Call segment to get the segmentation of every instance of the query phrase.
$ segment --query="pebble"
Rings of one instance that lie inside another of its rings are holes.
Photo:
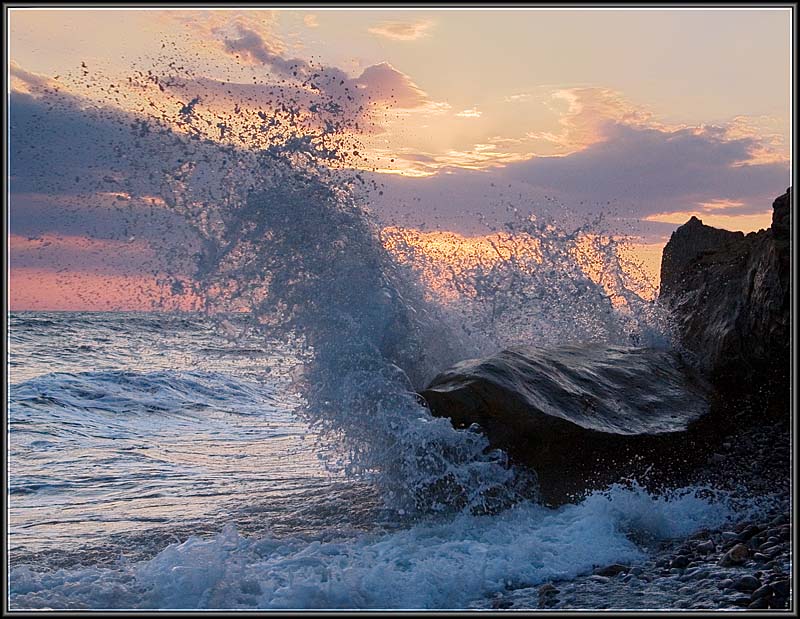
[[[732,588],[734,583],[733,579],[725,579],[718,582],[718,587],[721,589],[725,589]]]
[[[778,595],[787,599],[789,595],[789,579],[784,579],[772,583],[771,586],[773,590]]]
[[[758,535],[761,531],[761,527],[754,524],[750,524],[745,527],[739,534],[739,541],[745,542],[755,535]]]
[[[546,583],[538,588],[538,592],[540,596],[551,594],[555,594],[559,592],[559,589],[555,587],[552,583]]]
[[[712,540],[708,540],[697,545],[697,550],[701,552],[706,553],[713,552],[716,547]]]
[[[785,514],[780,514],[773,519],[769,524],[772,527],[777,527],[782,525],[788,522],[788,516]]]
[[[748,607],[751,601],[749,595],[744,595],[740,594],[723,598],[723,602],[733,605],[740,606]]]
[[[739,543],[734,546],[720,559],[719,564],[723,566],[739,565],[745,562],[749,556],[749,550],[746,545]]]
[[[593,576],[589,576],[588,580],[589,580],[600,583],[606,583],[610,582],[610,578],[604,576],[596,575],[591,575]]]
[[[684,555],[679,555],[672,560],[670,564],[670,568],[686,568],[690,562],[689,558]]]
[[[596,568],[593,572],[594,575],[605,576],[612,577],[624,572],[628,572],[630,570],[630,566],[619,564],[612,564],[604,567]]]
[[[736,590],[743,591],[748,591],[752,592],[755,591],[761,587],[761,582],[757,578],[747,575],[749,576],[743,576],[736,581],[733,586]]]

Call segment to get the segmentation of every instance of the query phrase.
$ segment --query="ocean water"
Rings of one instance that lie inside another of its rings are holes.
[[[634,484],[614,486],[575,504],[551,510],[526,499],[498,513],[435,513],[410,515],[388,508],[377,484],[362,476],[333,471],[319,455],[333,449],[298,412],[303,403],[292,374],[302,357],[285,343],[225,338],[214,322],[198,314],[22,312],[10,316],[9,498],[12,608],[284,608],[455,609],[487,603],[495,593],[585,573],[596,565],[637,560],[653,549],[641,541],[674,538],[736,518],[724,497],[694,487],[656,498]]]

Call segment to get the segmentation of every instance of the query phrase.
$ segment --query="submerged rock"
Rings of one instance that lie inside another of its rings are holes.
[[[673,314],[678,337],[684,349],[693,353],[697,367],[705,371],[721,390],[754,389],[767,383],[788,390],[789,350],[791,336],[789,316],[790,304],[790,255],[789,232],[791,193],[791,188],[774,201],[772,224],[769,229],[746,234],[713,228],[694,217],[675,231],[663,251],[659,302],[667,305]]]
[[[688,461],[695,450],[695,436],[708,409],[706,384],[691,371],[676,353],[664,350],[591,344],[550,349],[515,347],[486,359],[463,361],[436,377],[421,394],[435,415],[449,417],[456,428],[467,428],[477,422],[495,447],[503,448],[515,462],[530,466],[538,473],[543,500],[553,503],[567,501],[575,494],[618,480],[622,474],[640,474],[655,461],[664,472]]]

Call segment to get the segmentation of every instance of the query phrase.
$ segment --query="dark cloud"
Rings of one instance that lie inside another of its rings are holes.
[[[243,25],[238,25],[237,29],[239,37],[235,38],[225,37],[223,42],[225,51],[250,61],[269,65],[281,74],[286,75],[297,74],[298,71],[307,71],[308,67],[307,63],[300,59],[287,59],[282,56],[279,46],[271,44],[255,31]]]
[[[253,29],[241,24],[236,24],[237,38],[225,37],[222,45],[226,52],[253,63],[269,66],[275,76],[284,78],[280,84],[213,84],[211,79],[197,81],[213,92],[226,92],[230,89],[246,90],[250,100],[265,100],[269,92],[273,97],[277,87],[283,88],[286,101],[293,99],[302,103],[307,107],[325,100],[337,102],[356,117],[361,118],[367,103],[391,103],[392,107],[403,109],[414,109],[431,103],[430,99],[409,77],[386,62],[366,67],[358,77],[351,77],[338,67],[321,67],[302,59],[285,57],[280,46],[272,43]]]
[[[763,211],[771,196],[779,194],[791,180],[787,163],[742,164],[760,144],[753,138],[727,139],[724,132],[714,129],[684,129],[673,131],[612,123],[607,127],[605,139],[578,152],[562,157],[540,157],[507,166],[502,172],[505,177],[521,181],[572,201],[589,200],[612,203],[640,216],[669,211],[686,211],[699,203],[722,199],[731,199],[744,202],[738,213],[750,213]]]

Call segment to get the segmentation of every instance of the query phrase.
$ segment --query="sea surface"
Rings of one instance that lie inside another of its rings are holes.
[[[321,435],[297,412],[304,402],[296,387],[301,355],[286,343],[243,335],[200,314],[128,313],[14,312],[9,317],[9,528],[11,608],[309,609],[313,608],[404,609],[490,607],[492,598],[505,592],[590,572],[594,566],[645,558],[657,542],[741,518],[720,494],[690,487],[662,496],[649,495],[633,481],[592,494],[578,504],[550,510],[529,499],[492,515],[470,511],[410,515],[390,506],[370,477],[331,466],[338,454],[335,438]]]

